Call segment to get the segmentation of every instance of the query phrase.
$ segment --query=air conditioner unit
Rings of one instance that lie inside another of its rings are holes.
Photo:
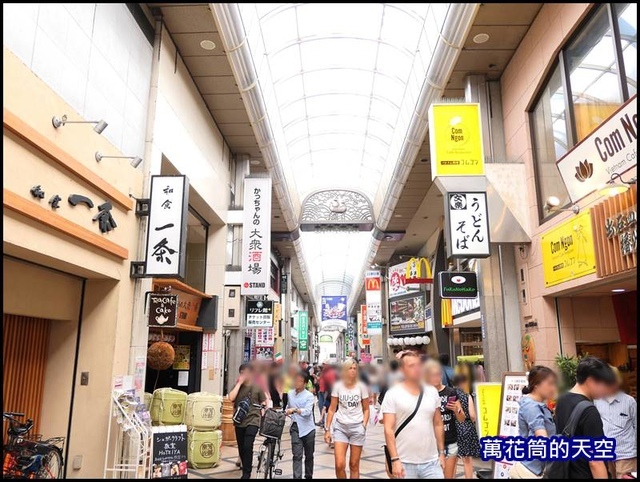
[[[225,286],[224,290],[223,309],[223,327],[240,327],[242,316],[240,311],[241,307],[240,286]]]

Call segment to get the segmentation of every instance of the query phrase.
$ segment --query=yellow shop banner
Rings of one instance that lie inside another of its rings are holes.
[[[590,211],[586,211],[547,231],[541,238],[541,244],[545,286],[548,287],[596,272],[595,250]]]
[[[471,103],[447,103],[445,104],[432,104],[429,110],[429,126],[432,178],[439,176],[477,176],[484,175],[484,158],[479,104]]]

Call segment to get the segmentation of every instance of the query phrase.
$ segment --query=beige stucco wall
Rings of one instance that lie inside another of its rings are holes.
[[[536,344],[536,362],[552,366],[557,353],[575,354],[575,341],[612,342],[618,341],[618,332],[610,297],[596,298],[563,298],[598,280],[595,273],[545,289],[540,242],[541,234],[573,216],[570,212],[558,214],[543,224],[539,223],[539,209],[536,191],[531,134],[528,113],[553,64],[559,50],[585,17],[593,4],[545,4],[536,18],[506,69],[501,79],[505,142],[508,160],[523,162],[526,170],[526,193],[521,202],[526,202],[528,222],[527,228],[532,240],[531,245],[525,245],[523,251],[516,247],[517,270],[524,269],[525,280],[521,288],[527,291],[528,300],[520,305],[523,318],[520,322],[524,333],[524,323],[535,320],[539,326],[531,332]],[[595,193],[579,202],[583,212],[603,198]],[[559,336],[557,311],[560,315],[561,337]],[[556,312],[556,296],[560,305]]]
[[[30,301],[31,316],[54,317],[57,323],[65,323],[64,329],[52,329],[43,414],[46,435],[66,435],[71,389],[71,383],[75,383],[76,394],[73,406],[71,434],[69,441],[69,461],[76,456],[83,456],[82,469],[68,471],[68,478],[102,477],[112,379],[114,374],[126,373],[128,364],[134,284],[129,277],[129,259],[123,260],[14,212],[3,209],[3,249],[4,253],[87,278],[78,361],[78,378],[72,381],[79,302],[77,290],[67,286],[68,280],[46,287],[46,278],[31,275],[27,270],[21,271],[18,283],[4,284],[5,307],[25,313],[24,303]],[[115,155],[123,155],[103,137],[94,132],[91,125],[69,125],[56,130],[51,123],[52,116],[66,114],[78,119],[72,108],[5,47],[4,52],[4,108],[9,111],[95,173],[125,196],[142,197],[142,172],[131,167],[126,159],[106,159],[99,165],[94,158],[95,151]],[[138,224],[135,214],[115,204],[112,212],[118,226],[112,233],[102,234],[91,218],[98,212],[81,205],[70,207],[66,198],[73,193],[90,196],[96,206],[105,201],[105,195],[10,134],[4,131],[3,187],[44,209],[51,209],[47,201],[56,193],[63,198],[56,214],[127,249],[130,256],[136,252]],[[29,193],[30,187],[40,183],[46,193],[45,199],[37,201]],[[80,386],[79,377],[80,372],[89,372],[89,386]],[[62,304],[48,316],[42,310],[48,304]]]

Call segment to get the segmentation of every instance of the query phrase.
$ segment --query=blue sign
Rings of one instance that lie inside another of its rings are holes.
[[[343,296],[322,296],[321,301],[321,320],[323,325],[339,325],[346,328],[348,319],[347,314],[347,297]]]

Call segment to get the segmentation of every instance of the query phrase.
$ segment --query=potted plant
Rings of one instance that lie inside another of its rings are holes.
[[[583,356],[569,356],[558,354],[555,358],[556,364],[560,372],[560,390],[562,394],[574,386],[576,382],[576,373],[578,364]]]

